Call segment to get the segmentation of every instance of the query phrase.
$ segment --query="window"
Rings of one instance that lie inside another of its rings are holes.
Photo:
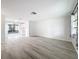
[[[16,24],[8,24],[9,28],[8,33],[18,33],[19,32],[17,28],[19,26]]]

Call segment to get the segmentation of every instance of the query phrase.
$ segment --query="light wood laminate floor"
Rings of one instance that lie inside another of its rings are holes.
[[[71,42],[63,41],[61,40],[51,39],[40,37],[29,37],[27,38],[20,38],[16,39],[14,38],[10,39],[6,39],[5,43],[3,43],[1,49],[2,49],[1,53],[3,53],[1,55],[2,59],[77,59],[77,54]]]

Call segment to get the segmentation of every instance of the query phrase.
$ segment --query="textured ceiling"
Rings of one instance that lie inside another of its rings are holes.
[[[2,14],[6,15],[7,17],[19,19],[34,20],[40,20],[49,18],[54,17],[62,16],[65,15],[69,15],[72,11],[74,7],[76,4],[77,0],[2,0],[1,3],[1,7],[2,9],[1,10]],[[36,12],[38,14],[32,14],[32,12]]]

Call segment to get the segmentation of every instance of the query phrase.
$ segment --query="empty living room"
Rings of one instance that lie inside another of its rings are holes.
[[[1,0],[1,59],[78,59],[78,0]]]

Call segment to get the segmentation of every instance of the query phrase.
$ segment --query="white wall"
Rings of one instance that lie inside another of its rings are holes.
[[[30,21],[29,26],[29,32],[30,30],[29,34],[30,32],[30,36],[41,36],[50,38],[63,40],[70,41],[69,37],[70,35],[70,16],[64,16],[66,17],[54,18],[45,20],[37,21]]]
[[[1,14],[1,43],[5,42],[5,16]]]

